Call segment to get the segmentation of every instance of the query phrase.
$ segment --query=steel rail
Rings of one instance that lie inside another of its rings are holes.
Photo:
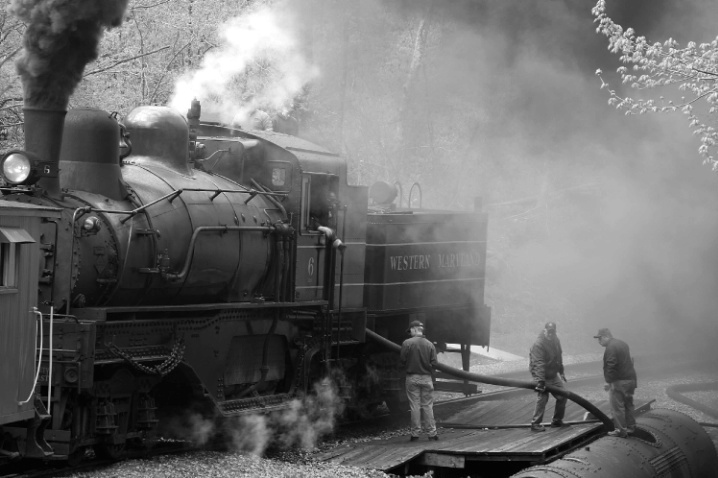
[[[700,383],[693,383],[672,385],[665,390],[668,397],[676,401],[692,407],[713,418],[718,419],[718,410],[707,405],[687,397],[683,395],[683,392],[699,391],[718,390],[718,382],[704,382]],[[718,424],[701,422],[701,425],[705,426],[718,427]]]

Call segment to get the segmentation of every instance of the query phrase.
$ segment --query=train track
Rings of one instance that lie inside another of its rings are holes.
[[[84,459],[81,463],[70,466],[67,462],[51,460],[43,463],[29,465],[20,463],[9,465],[9,470],[0,472],[0,478],[34,478],[55,477],[84,472],[88,472],[109,466],[120,461],[109,459],[99,459],[91,455]],[[144,450],[134,449],[127,449],[120,460],[128,460],[144,459],[154,456],[187,453],[197,451],[198,447],[188,442],[176,441],[162,441]]]
[[[394,413],[381,411],[369,417],[344,422],[339,425],[334,436],[327,442],[350,440],[357,437],[368,436],[394,429],[401,433],[408,423],[408,412]],[[72,467],[59,465],[52,462],[28,467],[17,465],[7,470],[0,471],[0,478],[14,478],[18,477],[39,478],[54,476],[68,476],[78,473],[87,473],[107,467],[116,461],[91,458],[79,465]],[[440,401],[435,404],[435,413],[437,421],[479,401],[508,399],[533,394],[531,390],[511,388],[482,393],[467,397],[461,397]],[[646,361],[651,365],[639,368],[639,381],[643,382],[710,368],[714,362],[678,362],[670,358]],[[570,379],[568,386],[578,394],[586,390],[602,390],[603,379],[600,361],[568,366],[566,371]],[[160,455],[190,453],[203,449],[184,442],[161,442],[147,451],[128,450],[125,459],[145,459]],[[668,394],[680,402],[683,393],[699,388],[695,383],[667,387]],[[718,423],[702,423],[707,429],[718,445]],[[527,372],[514,372],[500,375],[504,377],[523,379],[527,377]],[[283,459],[282,453],[271,450],[267,454],[272,458]],[[713,416],[718,417],[718,411],[712,410]]]

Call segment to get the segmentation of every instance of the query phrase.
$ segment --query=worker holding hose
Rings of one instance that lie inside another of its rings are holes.
[[[550,385],[559,389],[564,389],[562,381],[566,381],[562,359],[562,348],[556,332],[556,323],[548,322],[537,338],[530,350],[530,371],[536,385],[535,389],[538,393],[534,414],[531,423],[531,430],[539,432],[546,430],[541,423],[543,419],[545,409],[549,396],[546,386]],[[567,400],[566,396],[561,395],[551,392],[556,401],[551,427],[564,427],[568,425],[563,421]]]
[[[637,385],[637,377],[629,347],[626,343],[613,337],[609,329],[602,327],[594,337],[605,349],[603,360],[603,370],[606,383],[605,388],[608,394],[615,430],[609,432],[608,435],[625,438],[630,434],[635,432],[635,421],[633,395]]]
[[[434,345],[424,337],[424,323],[414,320],[407,331],[412,337],[403,342],[400,354],[400,366],[406,370],[406,392],[410,403],[411,413],[411,441],[417,441],[422,428],[427,432],[430,440],[438,440],[435,421],[433,413],[433,371],[438,362]]]

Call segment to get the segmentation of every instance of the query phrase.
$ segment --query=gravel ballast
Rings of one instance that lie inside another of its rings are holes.
[[[408,417],[391,417],[373,424],[369,422],[345,429],[340,429],[317,444],[316,449],[304,450],[297,447],[281,450],[269,447],[264,457],[244,453],[207,451],[200,451],[171,455],[155,456],[147,459],[129,460],[91,471],[57,474],[62,477],[83,478],[140,477],[144,478],[235,477],[301,477],[330,478],[344,477],[353,478],[393,476],[381,472],[342,466],[315,461],[314,455],[348,443],[381,440],[400,435],[408,435]],[[716,381],[716,372],[709,369],[693,369],[689,372],[680,372],[660,374],[655,379],[653,374],[644,374],[645,378],[641,378],[641,368],[637,363],[639,384],[635,397],[641,400],[656,399],[651,408],[669,408],[686,414],[697,421],[713,423],[718,421],[691,407],[675,401],[666,395],[665,391],[670,385]],[[602,353],[563,357],[567,366],[568,388],[591,401],[606,400],[606,393],[601,385],[572,386],[572,381],[583,376],[600,373]],[[525,373],[528,380],[527,360],[500,362],[479,356],[472,357],[471,372],[489,375]],[[713,407],[718,401],[718,391],[692,392],[687,396]],[[453,366],[460,364],[459,354],[440,354],[440,361]],[[488,392],[501,389],[480,384],[481,391]],[[439,395],[442,400],[457,398],[456,393]],[[582,367],[576,367],[577,372],[572,375],[571,370],[573,364],[587,364]]]

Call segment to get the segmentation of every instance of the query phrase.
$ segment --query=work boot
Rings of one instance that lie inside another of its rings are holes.
[[[635,434],[636,432],[636,427],[634,426],[630,426],[632,427],[627,427],[627,433],[630,434]]]
[[[531,431],[537,432],[541,432],[545,431],[545,427],[543,425],[539,424],[532,424],[531,427]]]
[[[609,436],[624,438],[627,438],[628,434],[626,432],[619,430],[613,430],[609,432],[606,434]]]
[[[570,426],[562,420],[553,420],[551,423],[551,427],[555,427],[560,428],[566,427]]]

